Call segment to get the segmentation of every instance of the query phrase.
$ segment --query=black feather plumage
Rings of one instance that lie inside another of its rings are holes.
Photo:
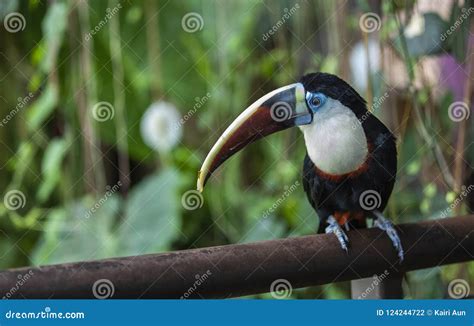
[[[376,191],[380,196],[380,204],[377,209],[383,211],[392,192],[396,177],[397,167],[397,158],[395,138],[385,125],[368,111],[364,99],[347,83],[335,76],[322,73],[316,73],[304,76],[301,80],[307,90],[314,92],[321,92],[339,101],[344,105],[352,110],[362,124],[369,146],[369,151],[365,172],[355,175],[349,175],[334,179],[320,174],[308,155],[306,155],[303,169],[303,183],[304,189],[311,204],[317,212],[320,219],[320,225],[319,232],[324,232],[327,218],[336,212],[343,212],[348,211],[352,212],[363,213],[366,217],[370,217],[370,212],[364,210],[360,205],[359,200],[363,192],[369,190]],[[349,225],[356,228],[365,227],[365,221],[352,220]]]

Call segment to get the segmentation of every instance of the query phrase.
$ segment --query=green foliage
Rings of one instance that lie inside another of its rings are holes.
[[[46,73],[50,72],[55,67],[57,52],[61,44],[67,25],[68,6],[63,2],[55,2],[50,6],[42,24],[44,48],[43,47],[44,57],[41,66],[42,71]]]
[[[33,132],[41,127],[46,120],[51,114],[55,108],[58,103],[58,91],[54,85],[48,85],[37,101],[34,102],[29,109],[27,118],[29,123],[28,124],[29,129]]]
[[[64,208],[53,209],[49,212],[42,236],[34,252],[33,263],[38,264],[46,264],[121,256],[160,252],[170,250],[172,242],[180,235],[181,220],[180,215],[181,206],[177,195],[179,180],[176,170],[166,170],[158,174],[147,178],[137,185],[126,200],[122,199],[110,189],[102,198],[96,200],[89,196],[67,204]]]
[[[461,64],[466,58],[468,22],[463,23],[452,37],[439,43],[440,37],[460,16],[462,8],[454,1],[448,22],[435,13],[423,13],[424,28],[420,35],[406,35],[406,52],[398,29],[406,30],[406,24],[397,20],[393,10],[411,17],[417,7],[415,1],[383,1],[380,8],[372,8],[368,1],[358,1],[340,9],[347,17],[334,16],[335,4],[325,1],[207,1],[201,0],[157,2],[55,1],[0,1],[0,18],[16,10],[26,17],[25,30],[15,33],[0,30],[1,54],[0,120],[11,112],[20,99],[32,92],[32,98],[0,131],[2,149],[0,179],[5,194],[10,189],[22,190],[26,199],[24,207],[11,211],[0,200],[0,268],[34,264],[46,264],[150,253],[312,234],[318,228],[318,219],[300,185],[304,140],[298,130],[289,130],[253,144],[227,162],[208,182],[200,209],[186,211],[181,203],[183,193],[195,188],[197,172],[206,154],[226,126],[248,105],[276,87],[295,82],[301,74],[317,70],[335,73],[351,81],[346,63],[352,46],[366,37],[379,36],[384,53],[394,48],[403,68],[382,67],[371,76],[373,88],[360,93],[367,99],[391,92],[388,99],[375,114],[394,130],[399,140],[398,180],[386,213],[396,222],[416,221],[435,217],[448,208],[457,195],[441,176],[433,150],[420,135],[413,113],[413,103],[419,103],[428,128],[439,132],[432,137],[453,166],[457,127],[446,113],[454,98],[450,92],[432,85],[421,87],[413,97],[408,83],[390,84],[388,75],[415,77],[418,64],[424,58],[452,54]],[[140,121],[146,109],[157,100],[166,100],[177,106],[185,120],[181,127],[184,135],[180,144],[169,153],[155,153],[143,143],[140,132]],[[416,298],[441,298],[445,280],[460,270],[432,269],[427,277],[419,273],[409,274],[409,296]],[[349,298],[347,284],[294,291],[296,297]],[[360,13],[379,9],[382,23],[379,33],[364,35],[359,28]],[[123,110],[116,109],[114,118],[107,121],[93,120],[93,106],[101,100],[115,105],[123,97]],[[193,33],[183,32],[182,19],[189,11],[202,15],[203,28]],[[297,3],[300,7],[269,39],[262,37]],[[111,19],[118,21],[119,31],[114,33],[106,16],[118,2],[122,6]],[[120,70],[111,57],[111,40],[120,45],[120,54],[116,53]],[[472,151],[466,154],[466,162],[474,159]],[[157,19],[155,29],[148,28],[153,18]],[[472,140],[472,127],[465,137]],[[86,34],[93,31],[91,39],[86,41]],[[158,57],[152,56],[155,46],[158,50]],[[293,184],[297,189],[285,195]],[[150,14],[149,4],[157,11]],[[105,187],[120,184],[119,189]],[[474,273],[472,263],[467,273]],[[119,146],[124,140],[127,150]],[[198,106],[203,97],[209,98]]]
[[[43,177],[43,180],[38,190],[37,195],[38,200],[41,204],[48,198],[60,180],[61,177],[59,173],[57,173],[61,168],[62,162],[65,155],[70,145],[65,139],[54,139],[50,141],[50,142],[44,154],[41,168]]]
[[[166,170],[157,175],[149,177],[137,185],[130,193],[125,204],[124,216],[118,230],[118,234],[119,251],[120,255],[133,255],[137,253],[154,253],[170,250],[170,245],[180,234],[181,224],[181,220],[180,216],[182,207],[179,198],[178,185],[179,187],[179,174],[174,170]]]

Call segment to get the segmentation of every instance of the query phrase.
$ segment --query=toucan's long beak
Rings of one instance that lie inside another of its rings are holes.
[[[268,135],[293,126],[308,124],[312,122],[312,114],[306,105],[304,85],[300,83],[295,83],[275,90],[259,99],[240,114],[224,132],[212,148],[205,160],[199,172],[197,184],[197,190],[202,191],[205,184],[212,173],[215,170],[226,160],[248,144]]]

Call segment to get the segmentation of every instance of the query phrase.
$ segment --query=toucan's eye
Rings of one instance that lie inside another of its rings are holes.
[[[312,93],[308,92],[306,96],[308,106],[314,111],[318,109],[322,106],[323,106],[326,100],[326,96],[324,94],[320,93]]]
[[[321,103],[321,99],[317,96],[314,96],[311,101],[311,104],[316,107],[319,107]]]

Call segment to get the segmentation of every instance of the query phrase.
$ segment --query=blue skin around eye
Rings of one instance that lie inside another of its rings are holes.
[[[312,93],[308,92],[306,95],[307,104],[311,109],[314,112],[322,106],[323,106],[327,99],[327,98],[324,94],[320,93]],[[316,106],[312,103],[314,98],[318,98],[320,102],[320,104]]]

